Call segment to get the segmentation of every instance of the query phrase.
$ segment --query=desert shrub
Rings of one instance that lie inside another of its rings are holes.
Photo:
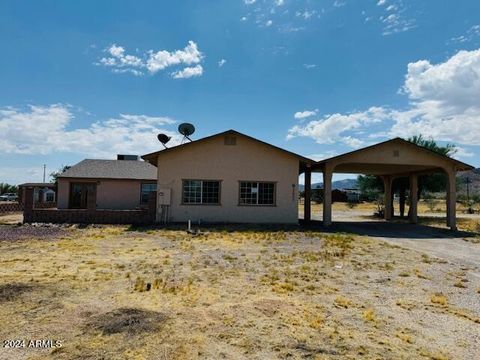
[[[358,202],[352,201],[348,201],[346,204],[346,205],[349,209],[353,209],[357,207],[358,206]]]
[[[437,204],[436,200],[432,197],[428,197],[425,201],[428,208],[431,212],[435,211],[435,210]]]

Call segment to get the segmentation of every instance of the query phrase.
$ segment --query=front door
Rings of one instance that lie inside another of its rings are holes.
[[[88,188],[92,184],[82,183],[71,183],[70,192],[70,205],[69,207],[73,209],[85,209],[87,208],[87,204]]]

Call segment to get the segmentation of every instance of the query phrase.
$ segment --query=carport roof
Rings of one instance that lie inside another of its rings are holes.
[[[446,160],[456,167],[457,171],[462,171],[471,170],[476,168],[470,165],[453,158],[440,154],[427,148],[423,147],[401,138],[397,137],[397,138],[392,139],[346,153],[319,161],[313,166],[313,170],[322,170],[326,164],[331,163],[342,162],[343,159],[347,159],[352,155],[376,149],[380,150],[389,144],[400,143],[412,147],[417,151],[427,153],[445,161]],[[341,172],[362,173],[376,175],[401,173],[405,173],[411,171],[427,171],[436,168],[435,166],[427,167],[419,165],[401,164],[393,163],[389,164],[367,163],[356,163],[355,162],[345,165],[341,165],[344,167],[335,172]]]

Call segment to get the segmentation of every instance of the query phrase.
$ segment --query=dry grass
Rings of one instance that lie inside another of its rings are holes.
[[[236,358],[240,359],[309,358],[329,359],[352,358],[474,358],[477,345],[475,335],[478,331],[480,282],[465,271],[433,258],[365,237],[315,232],[228,229],[206,230],[194,237],[181,230],[129,229],[122,227],[96,227],[72,230],[61,238],[44,241],[35,239],[0,243],[0,264],[2,271],[0,282],[0,338],[60,339],[65,346],[54,349],[1,349],[0,358],[63,359],[186,359]],[[451,286],[457,282],[468,278],[468,288]]]

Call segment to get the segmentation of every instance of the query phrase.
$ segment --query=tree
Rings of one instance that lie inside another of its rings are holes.
[[[377,198],[378,193],[383,192],[383,182],[381,178],[377,176],[371,175],[359,175],[357,178],[357,185],[363,198],[371,201]]]
[[[445,190],[447,183],[447,178],[446,174],[442,173],[435,173],[433,174],[425,175],[418,177],[418,191],[417,196],[419,201],[424,191],[427,192],[437,192]],[[443,146],[438,145],[436,141],[432,138],[425,138],[421,135],[408,138],[408,141],[417,145],[425,148],[431,151],[435,152],[444,156],[451,157],[457,152],[457,148],[454,144],[448,143]]]
[[[10,193],[17,193],[18,191],[18,187],[15,185],[11,185],[7,183],[0,183],[0,196],[1,194]]]
[[[50,176],[55,184],[58,184],[58,176],[65,172],[67,170],[71,168],[71,166],[65,165],[66,166],[62,166],[58,171],[53,171],[55,172],[50,173]]]

